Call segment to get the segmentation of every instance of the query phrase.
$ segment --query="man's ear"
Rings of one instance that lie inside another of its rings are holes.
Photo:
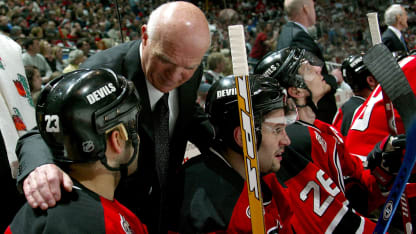
[[[145,46],[146,44],[148,39],[147,26],[145,23],[143,26],[142,24],[141,30],[141,34],[142,42]]]
[[[378,85],[378,83],[373,76],[367,76],[366,80],[372,90],[373,89]]]
[[[303,4],[302,11],[304,11],[305,15],[306,14],[310,13],[308,12],[308,8],[306,4]]]
[[[110,150],[118,154],[122,153],[122,150],[123,152],[125,142],[123,134],[119,131],[121,130],[117,128],[111,132],[107,138],[107,150]]]
[[[233,136],[235,141],[237,144],[238,145],[241,147],[243,147],[242,138],[242,134],[240,126],[236,127],[235,127],[233,132]]]

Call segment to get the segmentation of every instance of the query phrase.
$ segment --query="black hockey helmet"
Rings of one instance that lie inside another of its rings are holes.
[[[301,75],[298,74],[298,70],[303,62],[308,61],[311,65],[318,66],[322,66],[325,64],[321,60],[311,53],[304,49],[296,48],[292,48],[288,47],[278,51],[269,53],[260,60],[257,64],[254,69],[254,74],[261,74],[261,75],[276,79],[285,89],[291,86],[301,88],[307,88],[306,84],[303,79]]]
[[[238,152],[241,150],[234,141],[232,132],[240,123],[238,108],[237,89],[236,91],[235,77],[232,75],[225,77],[214,83],[208,92],[206,102],[205,109],[209,116],[209,118],[215,129],[215,138],[216,140],[229,146]],[[263,121],[263,116],[273,110],[283,108],[285,112],[284,124],[289,124],[296,121],[297,115],[296,108],[293,101],[287,99],[286,90],[282,88],[276,80],[266,77],[255,75],[250,75],[249,79],[251,94],[252,106],[254,117],[255,128],[258,147],[261,142],[261,124]]]
[[[111,170],[105,161],[106,141],[106,133],[122,123],[128,134],[128,140],[132,141],[136,154],[137,148],[137,118],[140,111],[139,96],[132,82],[128,81],[123,77],[117,75],[109,69],[83,69],[64,74],[48,83],[40,94],[36,108],[36,118],[40,133],[48,145],[53,149],[62,149],[65,144],[71,145],[64,154],[54,154],[54,159],[58,162],[74,163],[95,161],[100,159],[107,168]],[[121,168],[111,168],[116,171]]]
[[[363,61],[363,57],[362,53],[357,55],[351,55],[344,60],[342,64],[341,69],[342,75],[344,79],[351,87],[354,91],[358,91],[366,88],[370,88],[366,80],[367,76],[371,75],[370,71],[367,68]]]

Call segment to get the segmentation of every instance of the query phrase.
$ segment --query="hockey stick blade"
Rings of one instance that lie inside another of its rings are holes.
[[[375,78],[378,81],[400,115],[406,129],[408,129],[410,125],[416,109],[416,98],[402,70],[388,48],[383,44],[377,44],[370,49],[364,56],[363,61]]]
[[[410,127],[407,132],[406,143],[406,152],[400,169],[384,206],[381,214],[374,231],[377,234],[386,233],[390,223],[399,203],[401,196],[406,186],[406,184],[409,178],[414,165],[416,161],[416,145],[413,143],[416,142],[416,121],[413,119]]]

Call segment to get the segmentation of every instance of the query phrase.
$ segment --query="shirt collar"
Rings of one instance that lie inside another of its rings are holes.
[[[402,34],[398,29],[392,26],[388,26],[389,29],[393,31],[396,36],[400,39]]]
[[[306,27],[303,25],[297,22],[293,21],[293,23],[294,23],[300,27],[307,33],[309,34],[309,33]]]

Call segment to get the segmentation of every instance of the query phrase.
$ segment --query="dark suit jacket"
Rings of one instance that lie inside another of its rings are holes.
[[[384,44],[388,47],[391,52],[401,51],[402,52],[406,52],[406,48],[404,44],[402,42],[390,28],[387,28],[382,35],[382,40]]]
[[[133,82],[139,93],[141,100],[142,109],[139,118],[139,127],[140,143],[138,169],[136,173],[130,176],[125,180],[120,182],[116,192],[116,198],[139,216],[142,222],[146,223],[152,232],[157,225],[159,210],[160,190],[155,167],[154,149],[155,149],[154,141],[152,115],[144,74],[142,70],[141,61],[139,55],[139,49],[140,41],[131,41],[95,54],[86,60],[81,66],[83,68],[109,68],[122,75]],[[191,79],[178,88],[179,108],[179,113],[170,143],[169,176],[170,181],[175,178],[177,168],[181,165],[184,155],[187,140],[190,140],[200,147],[204,148],[208,142],[211,132],[211,128],[206,115],[203,111],[196,103],[197,92],[202,76],[202,66],[200,66]],[[19,151],[24,160],[32,160],[24,165],[31,165],[22,172],[20,179],[27,174],[37,166],[47,162],[52,162],[44,159],[28,159],[33,156],[33,149],[30,144],[24,144],[24,137],[19,144]],[[168,188],[172,193],[171,199],[174,199],[174,188]],[[44,149],[37,154],[41,156],[48,150]],[[26,142],[34,141],[26,138]],[[40,140],[36,140],[37,145]]]
[[[277,50],[280,50],[284,48],[291,47],[302,48],[312,53],[324,62],[325,62],[323,55],[321,50],[315,42],[313,38],[298,25],[293,22],[287,22],[282,28],[278,39]],[[325,80],[331,87],[331,91],[322,98],[318,103],[317,118],[323,121],[328,123],[332,123],[332,120],[337,110],[334,94],[337,88],[337,84],[335,78],[331,75],[329,75],[325,65],[322,69],[322,75],[324,76]]]

